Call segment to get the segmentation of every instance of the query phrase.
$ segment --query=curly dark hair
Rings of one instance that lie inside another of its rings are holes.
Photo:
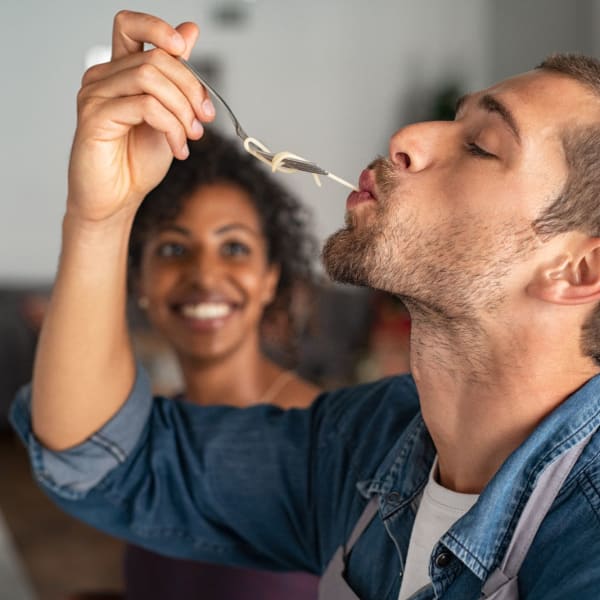
[[[179,215],[187,199],[201,186],[217,183],[227,183],[239,186],[248,194],[258,214],[267,245],[268,262],[279,265],[281,272],[275,298],[265,312],[265,317],[282,310],[288,310],[292,292],[296,284],[301,283],[310,286],[313,282],[312,266],[317,250],[316,240],[308,231],[310,221],[309,214],[296,197],[275,181],[254,158],[241,149],[240,143],[208,129],[200,140],[189,142],[190,156],[184,161],[174,160],[162,182],[147,195],[137,212],[131,232],[129,245],[128,282],[130,292],[134,289],[135,283],[139,278],[143,249],[148,240],[164,223],[172,221]]]

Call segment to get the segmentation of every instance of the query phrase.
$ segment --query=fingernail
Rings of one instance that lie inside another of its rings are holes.
[[[202,105],[202,109],[204,114],[208,117],[213,117],[215,114],[215,109],[213,104],[211,100],[207,98],[203,101]]]
[[[189,155],[189,148],[187,142],[186,142],[181,149],[181,157],[182,159],[186,159]]]
[[[199,120],[195,119],[194,119],[192,123],[191,128],[192,132],[196,135],[198,135],[202,133],[204,129],[202,124]]]

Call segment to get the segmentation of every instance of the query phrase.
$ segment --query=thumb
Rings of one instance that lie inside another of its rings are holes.
[[[195,44],[198,38],[199,34],[199,29],[197,25],[191,22],[184,22],[175,28],[182,36],[185,42],[185,50],[181,54],[182,58],[188,59]]]

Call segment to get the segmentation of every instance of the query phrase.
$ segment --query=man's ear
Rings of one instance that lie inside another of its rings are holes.
[[[576,253],[563,254],[552,263],[541,268],[526,290],[529,295],[551,303],[571,305],[594,303],[600,300],[600,238],[588,238]]]

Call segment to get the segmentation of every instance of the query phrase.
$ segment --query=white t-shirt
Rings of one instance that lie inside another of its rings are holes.
[[[439,540],[450,528],[457,521],[474,505],[479,496],[475,494],[465,494],[455,492],[443,487],[436,481],[437,475],[437,457],[436,457],[420,502],[411,534],[403,578],[398,600],[405,600],[424,586],[430,583],[430,579],[428,571],[432,550]]]

